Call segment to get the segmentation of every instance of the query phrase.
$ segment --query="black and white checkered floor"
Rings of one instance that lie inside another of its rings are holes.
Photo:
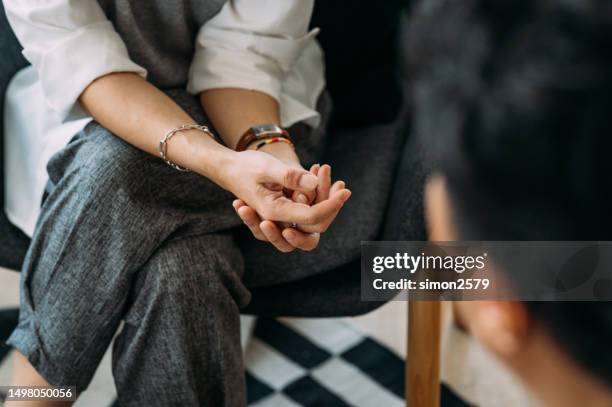
[[[400,407],[404,405],[404,361],[387,348],[367,336],[346,319],[259,319],[245,353],[248,400],[250,406],[269,407],[323,406],[327,407],[346,406]],[[96,406],[113,405],[115,396],[110,369],[110,360],[107,354],[90,388],[83,394],[76,406]],[[461,407],[468,406],[447,388],[442,387],[442,407]],[[0,338],[6,338],[14,314],[7,311],[0,311]],[[8,368],[8,349],[0,347],[0,383],[4,382]]]

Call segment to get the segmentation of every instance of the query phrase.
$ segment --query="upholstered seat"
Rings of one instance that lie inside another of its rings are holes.
[[[314,18],[315,24],[322,27],[321,42],[328,55],[328,79],[332,96],[337,102],[334,122],[336,127],[368,123],[391,119],[399,110],[399,87],[395,80],[395,49],[393,39],[396,35],[401,2],[389,3],[383,12],[366,6],[364,0],[361,14],[354,12],[358,9],[353,3],[348,19],[340,16],[346,12],[346,5],[332,0],[318,3]],[[318,317],[356,315],[371,311],[381,303],[360,302],[360,262],[356,261],[336,270],[301,281],[253,291],[253,301],[243,312],[269,316],[303,316]],[[395,184],[381,238],[389,240],[402,238],[416,240],[424,237],[420,194],[423,183],[423,171],[420,165],[418,150],[409,142],[405,144],[405,153],[397,174]],[[18,70],[27,65],[20,52],[20,47],[7,22],[0,2],[0,95],[4,95],[9,81]],[[19,271],[30,240],[7,220],[4,211],[0,211],[0,266]],[[387,19],[386,24],[377,24],[381,29],[373,32],[368,30],[369,36],[378,35],[378,39],[369,37],[367,44],[345,33],[351,30],[342,30],[350,25],[360,27],[373,18],[372,13],[380,13],[380,19]],[[354,84],[361,74],[370,78],[364,86],[360,104],[348,103],[355,89]],[[356,54],[368,61],[377,60],[380,65],[370,64],[361,68],[341,61],[355,61]],[[0,182],[14,174],[5,174],[0,164]],[[0,137],[4,137],[3,114],[0,114]],[[0,187],[0,200],[4,203],[4,190]],[[379,57],[369,59],[368,52]],[[376,102],[382,98],[388,103],[383,104]],[[380,79],[372,81],[372,74]],[[348,74],[342,74],[347,69],[352,71]],[[2,152],[0,159],[1,164],[4,157]],[[366,85],[375,82],[377,86]],[[327,25],[329,35],[325,35]]]

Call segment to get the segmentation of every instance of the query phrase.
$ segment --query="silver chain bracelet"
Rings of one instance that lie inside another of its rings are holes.
[[[214,140],[215,137],[208,127],[203,125],[191,124],[186,124],[171,130],[167,132],[159,143],[158,149],[160,157],[164,160],[164,162],[173,168],[179,171],[186,172],[191,171],[187,168],[182,167],[169,160],[167,156],[167,143],[176,133],[187,130],[198,130],[206,134]]]

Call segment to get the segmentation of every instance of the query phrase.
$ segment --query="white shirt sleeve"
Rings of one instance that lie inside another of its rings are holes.
[[[68,117],[82,92],[97,78],[113,72],[135,72],[146,78],[146,70],[130,60],[126,46],[107,18],[96,0],[3,0],[8,19],[17,37],[24,48],[23,55],[36,69],[42,86],[47,104],[59,115],[62,122]]]
[[[303,51],[318,33],[318,29],[308,31],[315,0],[229,0],[217,15],[202,27],[197,38],[196,49],[189,76],[188,91],[196,95],[205,90],[217,88],[240,88],[260,91],[273,97],[278,101],[282,101],[283,82],[293,68]]]

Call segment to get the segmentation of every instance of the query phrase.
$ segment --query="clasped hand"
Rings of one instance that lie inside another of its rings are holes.
[[[279,159],[270,154],[257,151],[246,151],[237,153],[239,157],[228,174],[228,189],[238,197],[233,203],[234,208],[239,216],[257,239],[270,242],[280,251],[289,252],[296,249],[311,251],[318,246],[321,234],[327,230],[351,194],[342,181],[331,182],[331,166],[315,164],[307,171],[296,161]]]

